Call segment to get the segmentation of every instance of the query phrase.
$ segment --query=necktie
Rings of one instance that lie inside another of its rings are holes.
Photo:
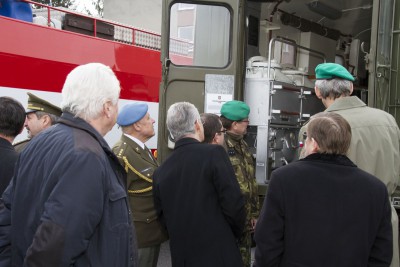
[[[145,150],[148,154],[148,155],[153,162],[156,162],[151,152],[147,147],[148,146],[145,146]]]

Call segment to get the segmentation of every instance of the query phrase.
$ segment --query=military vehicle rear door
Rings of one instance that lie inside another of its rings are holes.
[[[398,124],[400,125],[400,71],[400,63],[399,59],[400,55],[400,0],[381,0],[379,1],[374,1],[374,9],[372,21],[371,38],[371,48],[369,56],[368,68],[370,73],[369,80],[369,105],[386,111],[390,113],[395,117]]]
[[[244,62],[244,44],[236,40],[244,40],[243,26],[245,22],[242,9],[244,5],[244,0],[222,0],[217,3],[208,0],[202,1],[186,1],[182,2],[170,0],[163,0],[162,37],[162,50],[161,55],[162,65],[162,81],[160,87],[160,93],[158,131],[158,158],[162,162],[172,150],[174,144],[169,136],[165,123],[168,108],[174,103],[182,101],[192,102],[198,109],[200,113],[207,112],[218,113],[221,105],[226,101],[233,99],[242,99],[243,90]]]

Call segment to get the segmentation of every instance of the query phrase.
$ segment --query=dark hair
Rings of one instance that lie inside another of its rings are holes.
[[[222,115],[221,115],[220,119],[224,128],[229,130],[231,128],[232,124],[234,121],[231,120],[227,118]]]
[[[216,133],[220,132],[222,127],[222,124],[220,120],[219,116],[209,113],[204,113],[202,114],[201,115],[201,120],[203,124],[204,130],[204,143],[212,143],[212,141]]]
[[[0,97],[0,134],[9,137],[15,137],[20,133],[23,128],[25,122],[26,116],[24,108],[21,103],[14,99],[9,97]]]
[[[331,112],[322,112],[317,114],[312,117],[307,125],[307,134],[308,138],[312,138],[318,143],[319,149],[318,153],[334,154],[338,154],[345,155],[350,147],[351,137],[351,128],[349,124],[341,115]]]

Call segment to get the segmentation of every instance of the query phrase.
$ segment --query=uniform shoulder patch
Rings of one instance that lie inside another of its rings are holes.
[[[116,155],[118,158],[122,158],[124,155],[126,151],[127,145],[127,143],[125,142],[121,142],[120,146],[119,147],[115,147],[115,150],[114,151]]]
[[[27,139],[13,143],[13,145],[14,147],[19,145],[24,144],[30,141],[32,139]]]
[[[24,149],[29,143],[29,141],[32,139],[26,139],[21,141],[20,141],[13,144],[13,146],[15,150],[17,153],[21,153]]]

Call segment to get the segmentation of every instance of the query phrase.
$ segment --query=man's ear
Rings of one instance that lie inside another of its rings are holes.
[[[314,89],[315,89],[315,93],[318,99],[322,99],[322,96],[319,88],[315,86]]]
[[[312,142],[311,143],[312,147],[312,151],[313,153],[317,153],[319,150],[319,146],[317,142],[314,138],[312,138]]]
[[[195,123],[195,131],[198,132],[200,131],[200,123],[202,123],[198,120],[196,120]]]
[[[110,110],[110,106],[111,102],[109,101],[108,101],[104,103],[103,106],[103,111],[106,117],[109,118],[111,117],[110,112],[111,108]]]
[[[216,138],[217,134],[215,134],[213,138],[211,143],[214,144],[214,143],[217,144],[217,139]]]
[[[237,125],[237,122],[235,121],[233,121],[231,125],[231,129],[235,129]]]
[[[136,131],[139,131],[141,128],[140,124],[136,122],[132,124],[134,125],[133,126]]]
[[[45,114],[42,118],[43,120],[43,124],[47,126],[47,125],[50,126],[51,126],[51,120],[50,116],[46,114],[46,116]]]
[[[350,92],[350,96],[353,92],[353,88],[354,90],[353,83],[351,83]]]

